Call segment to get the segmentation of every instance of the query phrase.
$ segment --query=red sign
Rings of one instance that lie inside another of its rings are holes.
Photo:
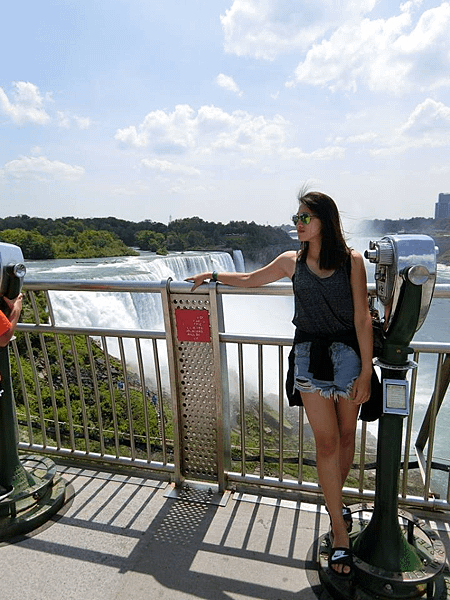
[[[175,312],[177,335],[179,341],[194,342],[211,342],[210,333],[209,314],[207,310],[203,309],[176,309]]]

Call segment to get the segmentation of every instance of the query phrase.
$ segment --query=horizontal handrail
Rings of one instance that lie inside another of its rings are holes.
[[[19,449],[87,462],[104,462],[119,468],[128,465],[146,472],[157,471],[171,477],[176,462],[170,387],[166,350],[167,332],[163,330],[113,327],[78,327],[52,324],[19,323],[13,347],[17,372],[15,382],[18,400],[17,412],[21,434]],[[232,464],[225,475],[231,485],[266,487],[320,493],[314,468],[314,445],[304,428],[302,408],[296,418],[286,404],[284,393],[284,378],[292,337],[219,331],[219,343],[229,350],[228,372],[222,375],[229,378],[235,421],[230,433]],[[280,282],[257,288],[238,288],[214,283],[204,284],[191,293],[192,284],[183,281],[51,280],[24,281],[24,291],[33,297],[36,292],[44,291],[52,315],[52,296],[47,292],[94,292],[158,294],[164,303],[164,292],[168,290],[173,294],[218,295],[292,296],[292,283]],[[422,452],[418,459],[426,480],[422,486],[415,480],[416,494],[406,494],[414,465],[414,460],[404,461],[401,503],[450,511],[450,499],[437,498],[433,491],[432,469],[439,463],[431,446],[426,455]],[[370,446],[367,425],[359,423],[360,441],[355,466],[354,483],[345,488],[346,495],[369,501],[374,499],[368,471],[373,468],[374,450]],[[440,357],[450,354],[450,342],[421,342],[412,340],[415,361],[426,354]],[[450,284],[436,284],[433,298],[450,299]],[[278,367],[273,362],[270,371],[264,366],[266,354],[278,350]],[[407,428],[410,433],[417,411],[412,388],[412,414],[407,418]],[[412,387],[420,390],[421,365],[419,359]],[[252,352],[256,372],[247,373],[250,367],[245,352]],[[375,295],[375,284],[369,284],[369,294]],[[151,345],[150,353],[144,354],[143,345]],[[63,345],[64,336],[70,340],[69,347]],[[256,432],[253,438],[248,433],[253,426]],[[268,377],[276,380],[269,389]],[[232,365],[235,349],[237,353],[236,365]],[[408,434],[405,449],[409,448],[410,438]]]
[[[168,284],[172,292],[183,292],[190,291],[192,284],[184,281],[150,281],[84,280],[25,280],[23,289],[33,291],[45,290],[52,291],[86,291],[119,292],[160,293]],[[250,288],[228,286],[220,283],[216,284],[217,293],[225,295],[293,295],[292,284],[288,282],[277,282],[258,287],[248,287]],[[435,284],[433,298],[450,298],[450,284]],[[368,283],[368,293],[374,296],[376,288],[374,283]],[[195,294],[204,293],[204,288],[209,284],[203,284],[191,293]]]

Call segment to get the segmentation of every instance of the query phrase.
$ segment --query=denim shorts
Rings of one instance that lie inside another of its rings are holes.
[[[313,375],[309,372],[310,352],[311,342],[302,342],[295,345],[295,388],[302,392],[307,393],[318,392],[323,396],[327,398],[341,396],[348,398],[354,382],[359,375],[361,370],[361,361],[358,355],[352,348],[341,342],[333,342],[330,347],[331,359],[333,365],[334,377],[333,381],[325,381],[314,379]]]

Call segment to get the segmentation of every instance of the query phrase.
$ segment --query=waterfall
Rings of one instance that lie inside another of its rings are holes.
[[[239,272],[246,272],[244,258],[241,250],[233,250],[233,259],[235,266],[236,271]]]
[[[242,267],[242,253],[236,252],[233,258],[227,253],[214,252],[208,253],[185,252],[159,257],[152,253],[143,253],[139,256],[109,259],[34,261],[28,262],[26,280],[77,280],[160,281],[169,278],[179,281],[200,272],[234,272]],[[134,329],[164,331],[164,320],[160,294],[147,293],[51,291],[50,296],[57,326],[102,328],[109,329]],[[271,331],[281,335],[292,335],[292,298],[268,296],[263,299],[261,297],[225,295],[223,299],[225,330],[231,333],[265,334]],[[276,366],[278,360],[275,348],[266,348],[264,361],[266,378],[265,392],[277,392]],[[255,348],[249,348],[246,364],[247,393],[253,393],[258,380],[257,369],[257,357],[253,356]],[[138,370],[133,340],[124,340],[130,371]],[[237,373],[236,349],[232,345],[227,349],[230,373]],[[112,339],[108,341],[108,352],[114,356],[119,357],[117,342]],[[142,348],[144,356],[152,356],[151,346],[143,341]],[[163,371],[167,370],[165,351],[160,354]],[[152,366],[147,366],[148,375],[153,379]],[[146,365],[152,365],[152,359],[148,358]]]
[[[169,278],[179,281],[200,272],[222,271],[234,272],[236,269],[232,258],[228,253],[220,252],[201,253],[188,252],[159,257],[152,253],[143,253],[138,257],[129,257],[103,260],[57,261],[31,261],[28,265],[26,280],[35,279],[53,279],[143,281],[160,281]],[[92,292],[69,292],[50,292],[56,324],[60,326],[72,326],[159,330],[164,329],[162,308],[159,294]]]

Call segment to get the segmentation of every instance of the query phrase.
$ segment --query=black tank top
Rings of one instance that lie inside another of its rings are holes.
[[[293,322],[297,329],[310,334],[318,334],[322,336],[330,336],[354,329],[354,311],[350,280],[350,271],[347,265],[347,260],[328,277],[321,278],[312,272],[304,261],[297,260],[295,272],[292,279],[295,299],[295,311]]]

